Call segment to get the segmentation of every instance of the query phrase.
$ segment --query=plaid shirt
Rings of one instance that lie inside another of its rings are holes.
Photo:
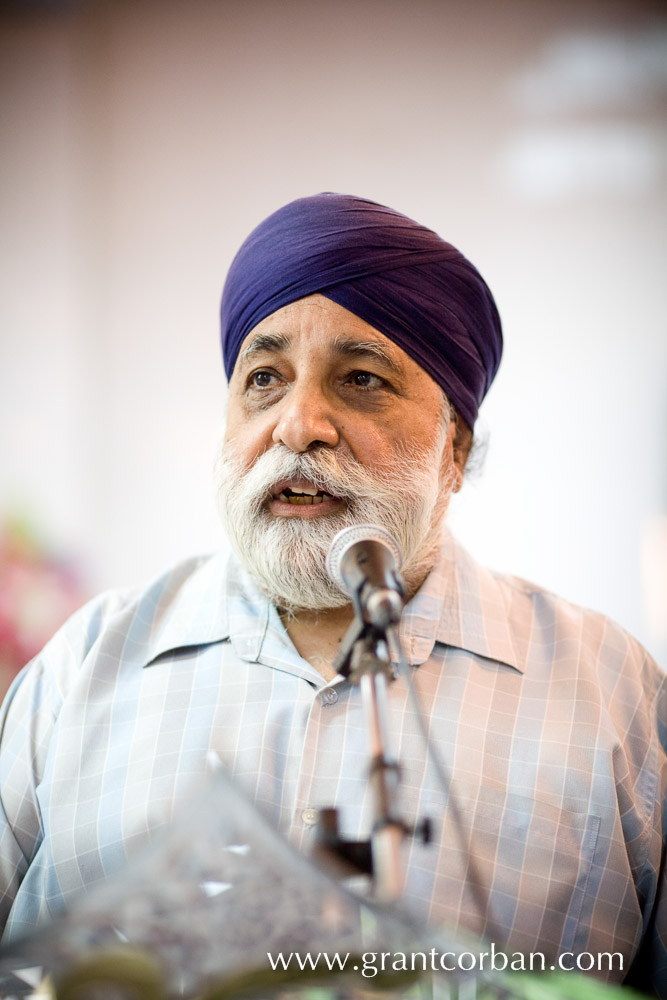
[[[402,769],[401,810],[407,821],[430,815],[437,825],[436,844],[407,843],[407,901],[431,921],[452,920],[482,933],[508,952],[542,952],[549,961],[566,952],[621,952],[624,966],[610,978],[624,977],[633,960],[661,995],[667,995],[667,887],[661,861],[665,827],[666,756],[667,702],[665,676],[635,641],[607,618],[564,601],[523,581],[484,570],[448,535],[438,564],[404,611],[400,635],[434,739],[452,783],[447,797],[429,763],[403,681],[389,685],[389,731]],[[343,837],[367,837],[373,817],[367,781],[367,733],[359,692],[340,677],[328,684],[295,650],[274,607],[261,597],[235,561],[221,554],[181,564],[145,590],[102,595],[74,616],[17,679],[5,702],[0,757],[0,918],[11,937],[64,908],[72,895],[117,869],[129,846],[172,815],[192,778],[206,770],[206,751],[215,750],[237,781],[298,847],[308,851],[319,806],[338,806]]]

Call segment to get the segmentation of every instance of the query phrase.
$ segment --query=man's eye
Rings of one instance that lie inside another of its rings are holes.
[[[380,388],[386,384],[383,379],[378,376],[366,371],[356,371],[351,374],[350,379],[353,384],[359,387],[368,389]]]
[[[256,371],[251,376],[249,381],[250,387],[266,388],[270,386],[274,377],[272,373],[268,371]]]

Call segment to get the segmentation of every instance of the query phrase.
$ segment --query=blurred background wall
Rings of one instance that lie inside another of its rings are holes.
[[[0,653],[21,630],[20,659],[75,604],[100,588],[142,582],[180,557],[220,545],[210,479],[226,398],[216,324],[224,272],[243,237],[265,215],[293,197],[325,190],[357,193],[388,204],[434,228],[475,261],[495,293],[505,327],[506,355],[479,422],[488,447],[485,469],[459,496],[451,520],[466,546],[488,564],[529,578],[618,619],[667,663],[667,234],[667,18],[663,4],[631,0],[183,0],[52,3],[17,2],[3,4],[0,20],[0,347],[0,516],[4,581],[0,589]]]

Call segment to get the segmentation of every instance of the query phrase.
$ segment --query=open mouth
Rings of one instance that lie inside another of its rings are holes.
[[[297,489],[290,487],[286,487],[279,493],[274,495],[275,499],[294,505],[316,505],[328,500],[334,500],[334,496],[324,491],[313,487]]]
[[[278,510],[283,504],[292,507],[310,508],[323,504],[327,506],[340,503],[340,498],[332,494],[314,483],[302,478],[291,478],[278,482],[271,490],[271,500]],[[282,511],[287,511],[284,506]]]

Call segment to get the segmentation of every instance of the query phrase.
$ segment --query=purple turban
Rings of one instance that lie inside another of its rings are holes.
[[[432,377],[471,428],[474,424],[479,406],[497,371],[502,351],[501,323],[491,291],[473,265],[457,250],[432,231],[389,208],[358,197],[325,193],[292,201],[259,224],[242,245],[232,263],[223,292],[221,310],[223,351],[226,374],[230,378],[244,338],[261,320],[287,304],[317,292],[349,310],[398,345]]]

